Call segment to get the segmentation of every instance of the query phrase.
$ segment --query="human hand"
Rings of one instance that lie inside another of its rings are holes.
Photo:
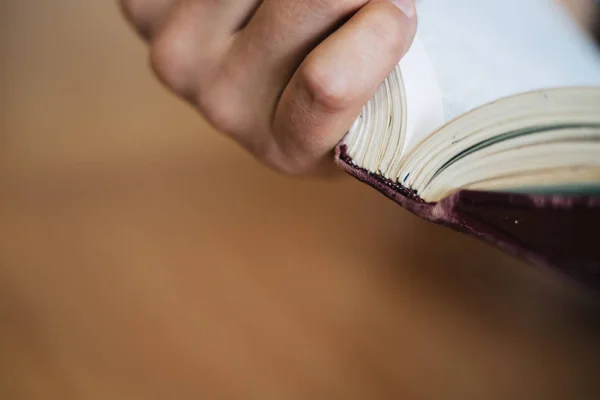
[[[412,43],[416,26],[414,0],[121,0],[124,12],[136,29],[151,45],[151,64],[159,79],[171,90],[194,105],[215,128],[231,137],[268,165],[282,172],[296,174],[313,172],[323,166],[329,153],[351,126],[365,104],[374,94],[378,86],[393,69]]]

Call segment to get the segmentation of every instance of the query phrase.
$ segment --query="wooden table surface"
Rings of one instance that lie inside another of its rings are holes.
[[[0,399],[521,399],[600,399],[600,312],[596,302],[553,274],[520,263],[476,241],[417,219],[365,186],[347,177],[325,180],[283,178],[261,166],[230,142],[211,130],[195,112],[163,91],[148,72],[145,48],[121,21],[115,1],[43,0],[0,1],[0,380]]]

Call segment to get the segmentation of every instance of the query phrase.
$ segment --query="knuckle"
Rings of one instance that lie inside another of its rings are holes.
[[[148,9],[146,0],[119,0],[122,12],[125,18],[134,28],[141,37],[147,41],[151,41],[152,31],[152,20],[149,9]]]
[[[137,20],[143,11],[143,0],[119,0],[119,2],[121,9],[127,18],[131,21]]]
[[[176,51],[172,43],[163,39],[155,42],[151,49],[150,57],[151,67],[160,80],[169,86],[173,86],[176,80],[181,67],[180,63],[176,55]]]
[[[159,79],[167,86],[178,94],[187,96],[189,75],[188,70],[189,59],[190,55],[186,50],[185,43],[176,33],[167,32],[156,39],[152,46],[150,56],[150,63],[153,70]]]
[[[129,22],[145,39],[149,40],[152,26],[152,13],[153,9],[149,7],[148,0],[119,0],[121,10],[124,16]]]
[[[341,111],[348,108],[352,103],[353,97],[350,88],[349,82],[342,76],[338,74],[332,74],[329,69],[319,63],[319,62],[309,58],[300,68],[298,72],[301,84],[306,91],[313,106],[330,112]]]
[[[252,138],[267,129],[260,115],[264,110],[263,106],[251,103],[251,99],[244,90],[244,86],[230,74],[227,63],[217,62],[212,65],[213,72],[205,75],[194,96],[194,104],[206,121],[218,131],[234,139],[247,147],[251,147],[253,142]]]
[[[230,103],[212,100],[211,101],[199,102],[198,107],[201,113],[210,125],[211,125],[218,131],[230,137],[237,138],[241,136],[241,132],[244,124],[240,117],[239,112],[236,107],[232,107]]]

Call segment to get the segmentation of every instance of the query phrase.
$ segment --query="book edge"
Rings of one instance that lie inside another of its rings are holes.
[[[498,208],[508,206],[512,209],[518,209],[524,212],[542,208],[560,212],[566,212],[575,208],[600,210],[600,196],[530,195],[511,193],[487,192],[460,190],[436,203],[428,203],[423,200],[413,191],[407,189],[398,183],[393,182],[382,176],[372,173],[353,164],[351,158],[345,153],[345,145],[339,145],[335,151],[335,163],[353,177],[375,189],[413,214],[428,221],[477,238],[502,251],[536,266],[553,271],[559,271],[572,279],[576,283],[595,290],[600,290],[600,253],[587,262],[572,262],[562,257],[556,257],[545,249],[533,249],[514,235],[489,221],[477,212],[477,207]]]

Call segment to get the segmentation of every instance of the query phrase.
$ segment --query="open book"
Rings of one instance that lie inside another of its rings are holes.
[[[352,175],[366,182],[420,216],[474,235],[537,264],[556,266],[589,284],[600,287],[600,52],[595,43],[551,0],[417,0],[419,24],[415,41],[408,53],[366,106],[335,152],[337,162]]]

